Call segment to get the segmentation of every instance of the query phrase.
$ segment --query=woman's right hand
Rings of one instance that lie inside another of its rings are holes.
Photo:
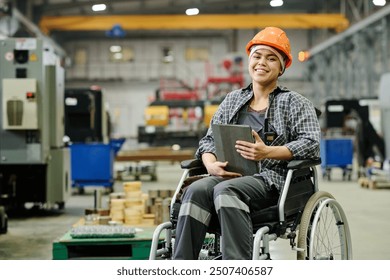
[[[208,174],[215,176],[226,177],[240,177],[243,176],[239,173],[226,171],[225,168],[227,166],[228,162],[227,161],[225,162],[215,161],[205,165],[208,172]]]
[[[223,162],[217,161],[217,160],[214,154],[210,153],[206,153],[202,154],[202,159],[203,163],[207,170],[208,174],[215,176],[226,177],[241,177],[242,175],[238,173],[226,171],[225,168],[227,166],[228,162]]]

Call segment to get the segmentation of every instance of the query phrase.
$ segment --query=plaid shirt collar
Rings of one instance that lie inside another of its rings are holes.
[[[282,92],[288,92],[289,90],[289,89],[283,86],[277,86],[274,90],[274,91],[270,93],[270,98],[273,98],[278,94]],[[242,89],[242,92],[251,93],[253,94],[253,85],[251,82],[247,87]]]

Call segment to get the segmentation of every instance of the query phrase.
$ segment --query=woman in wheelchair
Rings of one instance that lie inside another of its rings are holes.
[[[229,92],[212,118],[212,124],[245,124],[251,126],[255,142],[237,141],[235,148],[242,157],[262,164],[259,173],[248,176],[224,170],[228,163],[217,161],[213,133],[211,124],[206,135],[200,140],[196,157],[202,161],[209,175],[192,183],[184,192],[177,223],[173,259],[197,259],[213,214],[217,215],[221,233],[222,259],[251,259],[253,248],[253,227],[251,219],[251,212],[277,204],[288,170],[287,163],[294,159],[319,159],[320,127],[314,106],[309,100],[298,93],[278,85],[278,79],[292,63],[289,39],[284,31],[275,27],[267,27],[254,36],[246,46],[249,61],[248,68],[252,81],[248,87]]]

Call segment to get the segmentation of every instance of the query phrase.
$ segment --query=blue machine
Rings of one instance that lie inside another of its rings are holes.
[[[112,189],[113,183],[114,183],[113,170],[114,161],[115,157],[125,140],[124,137],[120,139],[112,139],[109,144],[97,143],[77,143],[70,145],[71,153],[72,186],[77,187],[82,191],[84,186],[100,186]]]
[[[116,139],[110,139],[110,145],[114,152],[115,157],[119,151],[124,143],[126,139],[124,138],[120,138]]]
[[[113,185],[113,171],[114,153],[109,144],[94,143],[84,144],[82,143],[71,144],[71,156],[72,178],[72,186],[77,187],[82,187],[92,185],[110,187]]]
[[[339,168],[343,169],[343,179],[351,180],[352,167],[353,159],[353,138],[323,138],[321,141],[321,153],[320,151],[322,161],[321,165],[323,177],[329,180],[331,179],[331,168]]]
[[[114,181],[113,174],[113,168],[115,156],[125,141],[125,138],[114,139],[108,140],[110,133],[110,121],[108,112],[104,108],[104,95],[100,87],[96,86],[88,88],[69,88],[65,89],[65,108],[64,112],[65,118],[65,134],[69,138],[71,154],[71,169],[72,187],[78,187],[81,193],[84,186],[100,186],[112,189]]]

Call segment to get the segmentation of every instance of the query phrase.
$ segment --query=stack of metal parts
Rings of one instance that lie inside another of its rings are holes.
[[[143,193],[141,190],[141,182],[139,181],[124,182],[123,185],[124,193],[112,193],[110,196],[110,216],[112,222],[123,223],[127,225],[134,226],[151,226],[155,225],[155,217],[154,213],[148,213],[146,209],[146,202],[148,198],[148,194]]]
[[[143,198],[143,194],[141,190],[141,181],[136,181],[134,182],[127,182],[123,184],[125,195],[125,199],[124,220],[125,224],[132,225],[137,224],[141,224],[143,219],[143,215],[145,214],[145,199]]]
[[[135,228],[127,226],[119,225],[82,225],[72,228],[70,234],[72,238],[131,238],[135,236],[136,232]]]

